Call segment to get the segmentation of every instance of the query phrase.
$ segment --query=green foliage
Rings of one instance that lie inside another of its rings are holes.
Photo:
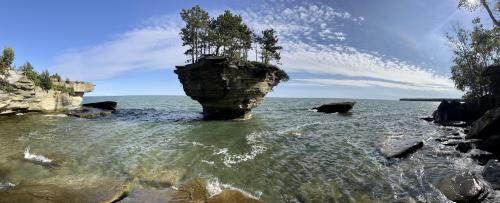
[[[53,85],[52,89],[58,91],[65,93],[68,93],[70,95],[74,95],[75,93],[73,88],[72,87],[68,87],[57,85]]]
[[[58,82],[62,82],[62,79],[60,75],[56,73],[54,74],[51,76],[50,75],[51,78],[56,80]]]
[[[190,9],[183,9],[180,14],[186,25],[180,32],[181,38],[184,46],[190,47],[185,52],[186,55],[190,55],[191,59],[187,61],[193,63],[200,58],[207,55],[226,56],[232,61],[244,61],[248,59],[248,52],[252,47],[253,33],[249,27],[244,23],[242,17],[227,10],[222,14],[214,18],[210,18],[208,13],[198,6],[195,6]],[[279,55],[272,51],[266,50],[266,61],[273,59],[279,59]],[[274,35],[275,33],[273,30],[272,34],[277,44],[277,40]]]
[[[500,10],[500,0],[477,0],[473,1],[469,0],[459,0],[459,2],[458,7],[467,9],[471,11],[473,11],[477,9],[482,6],[487,12],[491,20],[496,27],[500,27],[500,22],[498,21]],[[490,8],[493,6],[493,9]]]
[[[454,56],[453,60],[454,64],[451,69],[452,73],[451,79],[455,82],[456,87],[461,90],[466,92],[465,99],[470,102],[478,101],[483,96],[491,93],[488,76],[484,74],[484,69],[491,65],[500,64],[500,27],[495,27],[489,30],[484,28],[479,19],[473,20],[474,26],[473,30],[469,31],[464,29],[456,29],[454,35],[448,34],[448,38],[453,46],[453,50]]]
[[[19,70],[23,72],[26,77],[35,83],[35,85],[40,86],[41,82],[40,82],[38,73],[36,72],[30,62],[27,62],[19,67]]]
[[[272,29],[267,29],[263,31],[262,32],[262,36],[256,36],[255,42],[256,41],[261,46],[262,50],[262,54],[261,58],[263,63],[268,64],[271,60],[275,60],[279,62],[280,58],[281,60],[280,52],[279,52],[282,48],[283,47],[277,45],[278,41],[278,39],[276,35],[275,36],[276,32]]]
[[[0,74],[6,74],[9,69],[11,69],[15,56],[14,52],[12,48],[5,48],[0,56]]]
[[[39,76],[38,78],[40,82],[40,87],[41,87],[46,90],[52,89],[53,85],[52,80],[51,80],[49,72],[46,70],[44,70]]]
[[[14,93],[16,91],[16,87],[15,87],[11,84],[6,81],[5,81],[1,79],[0,80],[0,91],[2,91],[8,93]]]

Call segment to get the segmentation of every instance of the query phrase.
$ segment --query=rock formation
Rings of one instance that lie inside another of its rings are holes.
[[[350,110],[352,109],[356,102],[336,102],[338,103],[333,103],[322,105],[313,109],[317,110],[318,112],[331,113],[346,113]]]
[[[273,89],[279,82],[288,80],[288,76],[284,71],[273,65],[267,65],[257,62],[233,63],[224,57],[208,56],[199,60],[195,63],[184,66],[177,66],[175,72],[183,86],[185,93],[193,99],[197,101],[202,105],[205,119],[228,119],[249,118],[251,109],[261,104],[265,95]]]
[[[49,112],[64,111],[78,108],[83,100],[84,93],[93,91],[95,86],[91,83],[79,82],[61,82],[53,81],[54,86],[62,87],[75,90],[71,93],[53,89],[45,90],[40,87],[36,86],[34,82],[27,78],[22,72],[10,70],[8,76],[0,76],[1,85],[5,87],[0,89],[0,114],[11,114],[21,112],[29,112],[33,111],[42,112]]]

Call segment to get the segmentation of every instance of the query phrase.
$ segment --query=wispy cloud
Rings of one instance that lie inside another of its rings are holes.
[[[296,84],[301,83],[307,85],[339,85],[361,87],[378,86],[382,87],[415,90],[446,91],[455,91],[453,84],[446,76],[436,74],[428,68],[415,65],[396,59],[366,51],[359,50],[345,43],[349,36],[342,29],[342,24],[351,23],[358,26],[362,26],[365,19],[363,16],[355,16],[348,12],[337,9],[322,3],[305,1],[297,1],[293,3],[283,3],[279,1],[265,2],[256,7],[234,11],[241,14],[249,25],[257,31],[270,27],[276,29],[279,35],[281,44],[284,48],[282,55],[282,67],[288,72],[304,72],[324,75],[321,79],[313,78],[296,78],[292,81]],[[184,49],[181,45],[178,34],[182,25],[178,17],[168,17],[148,21],[148,25],[121,34],[107,42],[100,43],[92,46],[67,51],[56,58],[55,65],[51,69],[73,78],[84,80],[108,79],[130,71],[161,69],[173,69],[176,65],[183,64],[187,57],[183,55]],[[344,80],[332,79],[338,75],[348,78]]]

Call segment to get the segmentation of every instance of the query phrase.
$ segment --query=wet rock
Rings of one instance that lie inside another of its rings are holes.
[[[419,119],[421,119],[422,120],[430,122],[435,120],[434,119],[433,117],[432,117],[424,117]]]
[[[177,66],[175,72],[183,86],[186,95],[199,102],[202,106],[205,119],[223,120],[228,119],[243,119],[250,118],[251,109],[260,105],[263,101],[264,96],[282,81],[288,80],[288,75],[282,70],[276,66],[253,62],[236,64],[224,57],[209,56],[199,59],[196,63],[183,66]]]
[[[462,142],[460,143],[458,143],[455,149],[463,153],[467,153],[468,152],[472,149],[474,148],[472,143]]]
[[[5,191],[16,186],[15,184],[8,182],[0,182],[0,192],[3,191]]]
[[[108,110],[90,107],[82,107],[81,109],[75,110],[70,111],[68,115],[69,115],[81,118],[92,119],[99,117],[108,116],[112,115],[113,110]]]
[[[500,146],[500,135],[492,135],[481,141],[477,143],[477,148],[483,150],[490,152],[498,156],[500,156],[500,147],[497,146]]]
[[[117,106],[117,102],[113,101],[106,101],[102,102],[90,103],[82,104],[83,107],[90,107],[99,109],[115,111]]]
[[[155,170],[151,171],[143,171],[139,173],[136,172],[136,176],[137,176],[140,183],[153,187],[158,188],[165,188],[170,187],[176,184],[179,180],[181,176],[180,172],[176,170]]]
[[[470,131],[466,138],[470,138],[483,139],[500,132],[500,108],[496,108],[490,110],[472,124]]]
[[[495,156],[495,155],[489,152],[477,149],[472,149],[469,153],[471,158],[477,160],[479,165],[483,165],[487,164],[488,161],[496,157]]]
[[[500,162],[497,160],[490,160],[483,169],[482,174],[485,180],[489,183],[492,188],[496,190],[500,189]]]
[[[379,147],[384,156],[388,158],[401,158],[405,157],[410,154],[414,153],[417,150],[423,147],[423,142],[415,139],[395,139],[388,137],[390,138],[387,138],[378,145],[380,145]]]
[[[249,197],[245,195],[241,192],[237,190],[225,190],[220,193],[208,199],[207,203],[263,203],[262,201]]]
[[[172,202],[205,202],[208,200],[209,194],[207,189],[206,188],[207,184],[206,181],[200,179],[196,179],[191,181],[190,181],[180,186],[176,193],[174,195],[171,201]]]
[[[459,132],[455,132],[451,134],[454,136],[459,136],[461,134]]]
[[[170,188],[158,189],[144,188],[140,188],[134,187],[134,189],[130,192],[126,198],[120,201],[120,203],[165,203],[172,202],[172,200],[173,196],[176,191],[174,189]]]
[[[322,105],[318,107],[312,108],[319,112],[328,113],[346,113],[350,110],[352,109],[356,102],[335,102],[337,103],[333,103]]]
[[[444,180],[439,187],[439,189],[443,195],[444,195],[450,200],[456,202],[475,202],[484,197],[485,195],[485,190],[484,186],[478,179],[471,175],[465,174],[460,174],[448,179]]]

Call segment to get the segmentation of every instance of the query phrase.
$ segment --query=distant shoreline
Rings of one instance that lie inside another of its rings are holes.
[[[462,102],[463,100],[464,99],[454,98],[402,98],[398,100],[403,101],[422,101],[435,102],[439,102],[443,100],[453,101],[457,101]]]

